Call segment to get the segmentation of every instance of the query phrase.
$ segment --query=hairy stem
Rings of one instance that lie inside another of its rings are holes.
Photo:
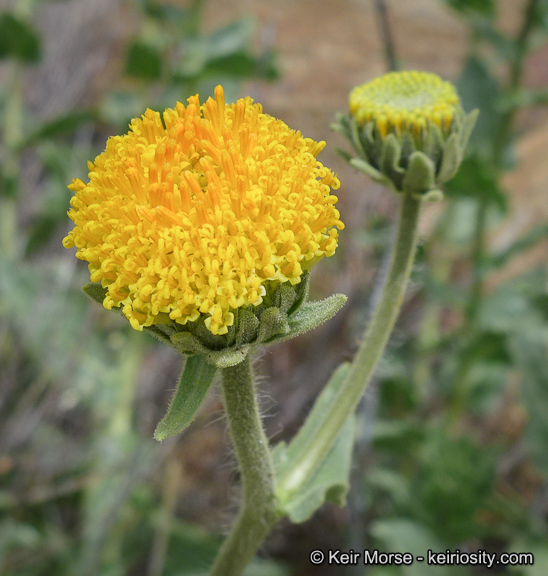
[[[274,470],[266,436],[263,429],[257,401],[252,367],[248,356],[242,363],[222,370],[222,382],[223,398],[228,421],[229,430],[239,465],[242,483],[242,505],[237,518],[217,557],[211,572],[211,576],[240,576],[272,528],[281,517],[276,508],[276,499],[274,491]]]
[[[387,278],[378,304],[364,338],[337,397],[332,404],[323,426],[319,431],[312,444],[307,446],[299,461],[299,466],[289,472],[279,480],[279,490],[284,493],[296,492],[315,472],[328,454],[345,422],[354,412],[364,391],[372,378],[375,369],[384,351],[400,310],[405,290],[412,268],[416,249],[418,221],[421,201],[408,194],[403,194],[401,204],[396,237]]]

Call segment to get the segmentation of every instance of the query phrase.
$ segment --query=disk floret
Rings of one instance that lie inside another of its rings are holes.
[[[136,330],[156,326],[165,331],[209,332],[212,336],[228,335],[230,327],[246,325],[246,334],[258,334],[258,326],[251,330],[247,310],[262,314],[265,302],[276,298],[280,285],[294,287],[296,301],[301,291],[298,286],[317,260],[333,255],[342,224],[335,206],[338,198],[330,193],[340,185],[336,176],[315,158],[326,144],[304,137],[280,120],[263,113],[262,106],[248,97],[226,105],[222,87],[217,86],[214,97],[201,104],[197,95],[161,114],[151,110],[131,122],[129,134],[110,138],[105,151],[89,164],[89,181],[76,180],[68,187],[75,192],[69,214],[75,225],[63,242],[66,248],[77,247],[77,257],[88,262],[92,282],[101,284],[103,306],[120,310]]]
[[[333,127],[349,139],[358,155],[358,159],[347,156],[352,165],[371,176],[374,180],[390,187],[398,192],[408,191],[414,195],[429,199],[442,198],[442,185],[454,176],[462,160],[464,149],[476,120],[477,112],[466,115],[453,85],[434,74],[414,71],[389,73],[353,89],[349,97],[349,116],[339,115]]]

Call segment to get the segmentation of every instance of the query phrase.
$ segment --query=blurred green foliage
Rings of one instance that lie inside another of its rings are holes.
[[[154,102],[158,109],[172,106],[181,93],[211,94],[215,85],[222,84],[229,100],[233,97],[240,81],[247,78],[276,79],[278,74],[272,51],[267,50],[257,56],[248,49],[255,26],[253,20],[247,17],[231,22],[208,34],[200,33],[203,0],[193,0],[186,9],[173,5],[164,5],[146,0],[139,3],[143,12],[141,32],[129,44],[125,62],[125,70],[127,75],[141,82],[141,89],[111,91],[106,98],[101,109],[103,116],[113,124],[125,128],[128,121]]]
[[[466,111],[477,107],[481,111],[470,145],[471,150],[456,177],[448,184],[446,206],[431,237],[423,240],[414,277],[418,289],[413,300],[421,302],[420,320],[412,338],[401,335],[379,371],[378,417],[373,426],[369,458],[372,463],[364,466],[362,491],[367,499],[360,522],[365,523],[369,541],[387,551],[412,551],[423,556],[426,550],[474,550],[535,552],[535,565],[507,568],[500,572],[532,576],[545,570],[548,547],[548,503],[545,496],[548,477],[548,320],[547,271],[544,265],[488,291],[485,281],[548,236],[548,225],[538,225],[497,253],[488,248],[486,234],[509,213],[509,192],[502,187],[502,176],[517,165],[514,150],[516,111],[546,102],[546,89],[532,90],[522,87],[523,68],[531,52],[546,40],[548,3],[535,0],[526,3],[520,30],[514,38],[496,29],[498,2],[444,0],[467,24],[471,32],[470,50],[457,85]],[[421,575],[446,576],[483,573],[480,567],[416,566],[376,568],[367,574],[412,576]],[[494,75],[494,62],[503,74]]]
[[[185,6],[142,0],[126,4],[139,27],[125,45],[123,80],[105,92],[93,106],[64,111],[59,116],[39,121],[25,102],[21,73],[42,58],[43,45],[28,9],[0,12],[0,57],[8,79],[0,88],[0,572],[4,576],[112,576],[123,575],[204,576],[221,540],[177,518],[170,489],[176,485],[176,472],[170,472],[166,451],[138,429],[134,412],[137,378],[151,343],[126,329],[123,321],[96,311],[76,288],[89,282],[76,262],[59,254],[70,194],[65,185],[101,150],[107,135],[125,131],[129,120],[149,106],[158,109],[171,105],[184,94],[210,94],[216,84],[223,83],[229,101],[244,78],[275,79],[278,75],[272,50],[257,53],[249,48],[255,24],[247,18],[228,23],[212,33],[202,34],[202,2],[195,0]],[[496,29],[497,2],[482,0],[443,0],[470,28],[471,47],[458,84],[466,109],[481,108],[471,153],[447,189],[446,207],[432,236],[420,248],[413,301],[419,303],[420,319],[412,337],[399,334],[378,375],[378,411],[370,430],[371,448],[353,463],[364,472],[356,489],[363,502],[359,505],[349,532],[365,535],[357,546],[419,554],[447,548],[534,551],[537,564],[505,572],[525,576],[540,576],[548,563],[546,480],[548,473],[548,304],[546,268],[538,269],[488,291],[485,280],[548,236],[548,225],[537,226],[498,253],[488,249],[486,235],[492,223],[499,222],[509,210],[508,192],[502,186],[502,175],[514,167],[515,116],[520,109],[548,102],[548,87],[533,90],[522,86],[523,63],[548,34],[548,2],[530,0],[521,30],[515,38]],[[478,569],[443,566],[425,568],[417,563],[408,567],[373,567],[368,575],[441,576],[482,574]],[[364,232],[363,241],[379,259],[390,238],[387,222],[375,222]],[[24,174],[30,164],[38,172],[43,196],[38,210],[24,212],[29,198]],[[282,576],[291,572],[279,562],[257,560],[248,570],[249,576]],[[162,486],[151,481],[151,471],[162,470]],[[495,76],[493,62],[504,74]]]
[[[38,61],[40,57],[40,42],[38,34],[31,25],[22,19],[9,12],[0,14],[0,59],[12,57],[24,62],[30,63]]]

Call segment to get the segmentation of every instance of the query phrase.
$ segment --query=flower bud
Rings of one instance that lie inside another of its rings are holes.
[[[349,97],[350,117],[339,114],[333,128],[341,133],[351,142],[359,158],[355,158],[345,153],[345,157],[354,167],[370,176],[373,180],[389,187],[398,192],[405,192],[417,197],[433,200],[443,197],[442,188],[444,183],[453,177],[460,166],[465,148],[477,117],[478,111],[465,114],[454,86],[434,74],[424,72],[407,71],[388,73],[352,90]]]

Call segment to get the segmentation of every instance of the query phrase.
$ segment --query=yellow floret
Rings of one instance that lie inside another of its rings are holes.
[[[400,133],[403,128],[419,136],[430,122],[448,131],[457,110],[460,105],[458,96],[454,87],[451,83],[443,81],[439,76],[431,73],[411,71],[391,72],[353,89],[349,97],[350,113],[360,125],[373,120],[379,132],[383,138],[390,132]]]
[[[89,164],[89,183],[77,179],[68,187],[75,192],[69,215],[76,225],[64,240],[65,247],[77,246],[77,257],[88,262],[92,281],[99,282],[109,290],[103,304],[108,308],[120,307],[134,328],[139,330],[167,317],[182,325],[204,316],[206,325],[213,334],[224,334],[234,322],[234,310],[244,306],[257,306],[262,302],[267,281],[299,283],[303,272],[323,256],[332,256],[337,244],[337,230],[343,228],[330,187],[337,189],[340,181],[315,158],[326,143],[309,140],[280,121],[262,112],[262,106],[248,98],[226,105],[222,87],[218,86],[213,97],[201,105],[197,94],[162,114],[148,109],[142,117],[131,121],[129,134],[109,138],[105,151]]]

